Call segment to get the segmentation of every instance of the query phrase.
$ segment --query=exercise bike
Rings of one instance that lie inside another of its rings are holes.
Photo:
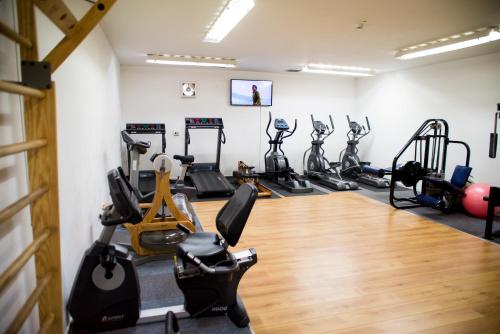
[[[137,271],[131,256],[124,247],[110,244],[116,226],[123,223],[138,224],[143,220],[142,212],[129,182],[117,168],[109,171],[107,177],[113,204],[104,208],[100,218],[101,222],[104,227],[98,240],[87,250],[81,263],[69,297],[67,308],[72,318],[72,331],[86,330],[94,332],[133,326],[138,323],[163,321],[168,311],[173,311],[178,318],[220,315],[226,315],[240,328],[248,325],[249,319],[241,299],[237,295],[237,287],[244,273],[257,262],[257,254],[253,248],[235,253],[228,252],[228,245],[236,246],[257,197],[257,190],[254,186],[247,184],[240,186],[233,196],[219,212],[216,218],[216,225],[220,235],[208,232],[192,232],[180,225],[187,235],[186,240],[178,245],[174,262],[174,272],[177,284],[184,294],[184,305],[141,310],[140,293]]]
[[[146,154],[148,149],[151,147],[151,142],[140,141],[136,141],[128,134],[127,130],[122,130],[121,133],[122,139],[125,143],[127,148],[127,166],[129,178],[131,184],[138,199],[140,203],[151,202],[154,195],[154,191],[149,192],[144,195],[140,190],[139,185],[140,173],[139,169],[140,163],[140,156]]]
[[[312,139],[310,148],[305,151],[303,157],[303,161],[304,175],[305,175],[312,180],[317,180],[320,184],[339,191],[348,190],[353,190],[358,189],[358,184],[352,181],[344,180],[339,173],[337,168],[341,166],[339,162],[329,162],[324,155],[324,151],[322,147],[324,140],[330,136],[334,131],[334,123],[331,115],[329,115],[331,129],[326,125],[323,122],[314,120],[313,114],[311,115],[313,130],[310,134]],[[306,154],[310,151],[306,164]]]
[[[271,112],[269,112],[269,120],[266,128],[266,132],[269,138],[268,142],[270,146],[264,156],[265,162],[266,175],[268,179],[277,184],[291,193],[303,193],[312,192],[313,190],[308,180],[301,180],[296,172],[289,166],[289,162],[281,147],[284,139],[293,135],[297,127],[297,121],[295,118],[295,124],[293,130],[290,131],[287,122],[281,118],[274,119],[274,127],[276,131],[274,140],[268,131],[272,120]]]
[[[357,145],[361,139],[370,133],[371,129],[368,117],[365,117],[367,127],[361,125],[355,121],[351,121],[348,115],[347,116],[348,123],[350,129],[347,133],[347,147],[339,154],[339,161],[341,164],[341,175],[350,179],[356,180],[357,182],[369,185],[378,188],[389,188],[390,184],[390,180],[382,177],[391,173],[390,169],[375,168],[370,166],[370,162],[362,162],[359,157]]]
[[[165,127],[165,123],[126,123],[126,128],[121,131],[122,138],[126,145],[127,151],[127,165],[128,169],[127,174],[138,198],[141,203],[146,203],[151,202],[152,197],[154,196],[155,186],[154,182],[155,178],[154,170],[140,170],[140,159],[141,155],[145,155],[151,146],[151,142],[141,141],[132,139],[132,135],[146,135],[149,137],[153,135],[159,135],[161,138],[161,153],[165,153],[166,146]],[[153,158],[149,159],[152,163]]]

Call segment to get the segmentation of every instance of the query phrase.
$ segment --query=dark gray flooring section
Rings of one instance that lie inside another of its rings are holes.
[[[309,182],[315,186],[322,188],[328,191],[335,192],[341,192],[356,191],[360,190],[360,188],[356,189],[340,190],[336,190],[320,183],[318,180],[310,179],[307,180],[311,181]]]
[[[462,212],[460,212],[449,214],[442,213],[441,211],[426,207],[419,207],[421,208],[406,209],[409,211],[421,216],[470,234],[482,238],[484,235],[485,223],[485,219],[481,219],[470,216]],[[389,204],[389,192],[387,188],[385,192],[376,192],[366,189],[362,189],[360,193],[368,197],[384,203]],[[399,191],[396,197],[405,197],[413,193],[410,191]],[[495,220],[493,231],[500,231],[500,217]],[[492,241],[500,245],[500,235],[495,235]]]
[[[357,182],[360,187],[361,188],[372,192],[385,193],[389,194],[389,188],[378,188],[370,185]],[[405,191],[408,189],[397,185],[396,185],[395,191]]]
[[[282,196],[287,197],[301,196],[318,195],[323,195],[327,193],[315,187],[313,187],[313,192],[305,193],[294,193],[290,192],[276,184],[267,180],[261,180],[261,183],[265,186],[272,190],[273,192],[277,193]]]

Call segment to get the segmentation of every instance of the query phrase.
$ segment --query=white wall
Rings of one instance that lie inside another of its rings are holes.
[[[32,240],[29,209],[26,208],[14,216],[7,222],[0,225],[0,272],[2,272],[16,259]],[[25,155],[21,154],[0,158],[0,209],[4,208],[28,193],[26,162]],[[37,283],[35,279],[34,261],[30,260],[19,273],[15,282],[8,287],[0,296],[0,333],[4,332]],[[23,141],[24,131],[20,97],[12,94],[0,93],[0,145],[7,145]],[[20,80],[18,72],[19,66],[18,49],[14,43],[4,37],[0,37],[0,80]],[[14,1],[9,0],[0,2],[0,22],[12,27],[17,27]],[[38,316],[36,309],[26,322],[22,330],[23,333],[34,333],[38,327]]]
[[[119,87],[119,63],[106,37],[100,27],[96,27],[54,74],[53,79],[56,83],[58,148],[58,156],[62,267],[63,277],[63,297],[66,302],[83,253],[96,238],[101,228],[98,218],[102,204],[109,201],[106,172],[120,164],[120,142],[116,135],[120,128]],[[62,37],[62,33],[42,14],[38,13],[37,18],[41,59]],[[65,1],[76,17],[81,17],[91,5],[83,1]]]
[[[239,159],[255,167],[259,171],[265,170],[263,156],[268,148],[268,139],[265,133],[269,110],[273,112],[273,117],[284,117],[292,127],[294,118],[298,118],[298,127],[296,133],[285,141],[283,148],[292,165],[298,172],[302,172],[302,154],[309,147],[311,139],[308,134],[312,131],[310,113],[328,123],[328,113],[333,113],[337,132],[330,137],[325,146],[327,156],[335,160],[341,148],[345,146],[345,133],[347,129],[345,114],[354,112],[354,80],[350,78],[308,75],[293,73],[267,73],[221,70],[191,69],[156,66],[121,66],[121,89],[122,127],[128,122],[159,122],[167,124],[167,153],[171,155],[184,153],[184,117],[223,117],[228,144],[222,146],[221,169],[225,175],[231,175]],[[230,78],[237,79],[260,79],[273,81],[273,107],[238,107],[229,105]],[[192,143],[189,149],[197,161],[203,162],[215,161],[216,139],[216,131],[202,130],[192,130],[191,132]],[[197,97],[192,99],[180,97],[180,83],[194,80],[197,84]],[[160,139],[151,136],[150,140],[156,145],[149,152],[160,151]],[[142,158],[141,169],[151,169],[148,158]],[[181,134],[178,138],[173,136],[173,130],[180,130]],[[173,174],[178,175],[177,162]]]
[[[450,125],[450,138],[467,142],[470,146],[472,173],[475,182],[486,182],[500,185],[500,159],[493,160],[488,157],[489,134],[493,128],[493,120],[496,104],[500,102],[500,53],[492,54],[390,73],[375,77],[358,79],[356,86],[356,105],[357,117],[360,121],[365,115],[369,117],[374,132],[363,140],[359,147],[361,157],[367,160],[371,160],[373,164],[384,167],[392,164],[392,159],[425,119],[432,118],[444,118]],[[452,149],[450,145],[448,168],[452,168],[459,163],[463,163],[463,152],[459,149]],[[451,177],[451,169],[446,173]]]

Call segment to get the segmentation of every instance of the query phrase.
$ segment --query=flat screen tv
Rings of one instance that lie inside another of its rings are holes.
[[[234,106],[272,106],[272,101],[273,85],[272,81],[262,80],[253,80],[231,79],[230,104]]]

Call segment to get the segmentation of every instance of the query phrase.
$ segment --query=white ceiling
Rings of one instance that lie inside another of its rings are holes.
[[[393,54],[396,49],[480,27],[500,24],[500,0],[255,0],[255,7],[226,37],[221,43],[215,44],[202,42],[208,26],[225,0],[119,0],[102,22],[102,26],[122,64],[145,64],[145,53],[156,53],[228,57],[238,59],[238,69],[280,72],[290,69],[298,69],[307,63],[322,63],[370,67],[380,71],[388,71],[496,52],[500,52],[500,41],[445,54],[404,61],[395,59]],[[355,27],[362,20],[367,20],[364,29],[359,30]]]

